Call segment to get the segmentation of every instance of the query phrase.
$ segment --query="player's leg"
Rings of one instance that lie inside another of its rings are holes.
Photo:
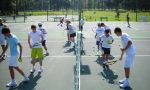
[[[133,67],[134,57],[135,59],[135,54],[131,55],[126,55],[124,62],[124,66],[125,78],[124,79],[119,81],[120,85],[121,88],[125,88],[130,86],[129,82],[130,74],[130,68]]]
[[[43,53],[43,49],[42,48],[38,48],[37,58],[39,62],[40,66],[40,69],[37,71],[42,72],[43,72],[43,67],[42,69],[43,63],[42,64],[44,57]]]
[[[25,82],[29,81],[29,79],[25,74],[22,69],[21,69],[18,67],[14,67],[24,78],[23,77],[23,82]]]
[[[47,56],[49,56],[49,53],[46,46],[46,41],[45,39],[42,43],[42,45],[44,48],[46,53],[44,54]]]
[[[15,78],[14,67],[16,67],[18,63],[16,59],[14,58],[16,57],[10,56],[9,61],[9,70],[11,78],[12,81],[7,84],[6,86],[9,87],[17,86],[17,84],[15,80]]]
[[[7,86],[5,87],[13,87],[17,86],[17,84],[15,80],[15,75],[14,71],[13,66],[9,66],[9,70],[11,78],[11,81],[5,85]]]
[[[35,72],[35,64],[37,61],[36,57],[37,55],[37,50],[36,49],[38,48],[32,48],[31,51],[31,59],[32,69],[30,71],[31,73]]]

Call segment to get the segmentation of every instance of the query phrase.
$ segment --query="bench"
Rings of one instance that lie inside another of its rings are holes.
[[[50,17],[54,19],[54,23],[55,22],[58,20],[59,22],[62,17]]]
[[[100,16],[101,23],[103,20],[104,18],[107,22],[108,21],[108,17],[104,16],[102,16],[101,18]]]

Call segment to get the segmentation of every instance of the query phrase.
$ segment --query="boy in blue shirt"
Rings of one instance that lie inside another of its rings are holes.
[[[2,54],[6,54],[5,53],[8,48],[9,45],[10,49],[10,53],[9,64],[9,68],[10,74],[12,81],[5,86],[9,87],[13,87],[17,86],[17,84],[15,80],[15,74],[14,69],[16,69],[24,78],[23,77],[23,82],[25,82],[29,81],[29,79],[24,73],[18,66],[18,59],[22,60],[20,59],[22,59],[22,46],[19,42],[17,38],[14,34],[10,33],[10,29],[8,27],[4,27],[2,30],[2,34],[4,35],[6,39],[6,43],[7,43],[5,48],[1,55],[0,56],[0,57],[4,55]],[[17,46],[19,46],[19,50],[18,52]],[[19,56],[19,58],[17,57]]]

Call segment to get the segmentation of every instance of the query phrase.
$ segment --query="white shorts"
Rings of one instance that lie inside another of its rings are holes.
[[[124,68],[129,68],[133,67],[134,64],[135,54],[126,55],[128,54],[126,54],[124,62]]]
[[[5,38],[4,38],[0,36],[0,45],[5,45]]]
[[[9,66],[18,67],[18,56],[10,56],[9,61]]]

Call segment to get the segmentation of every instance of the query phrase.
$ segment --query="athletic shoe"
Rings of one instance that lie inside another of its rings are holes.
[[[26,76],[23,78],[23,82],[28,82],[29,80],[30,79]]]
[[[40,73],[44,72],[43,71],[43,69],[41,68],[37,71]]]
[[[49,56],[49,53],[47,53],[43,55],[48,56]]]
[[[118,81],[120,82],[118,83],[123,84],[125,81],[125,79],[123,79]]]
[[[16,87],[17,85],[16,81],[12,81],[7,84],[6,83],[6,87]]]
[[[130,87],[129,83],[126,79],[124,82],[124,83],[119,85],[121,89],[122,88],[125,88]]]
[[[33,67],[30,71],[30,73],[34,73],[35,71],[35,69]]]

